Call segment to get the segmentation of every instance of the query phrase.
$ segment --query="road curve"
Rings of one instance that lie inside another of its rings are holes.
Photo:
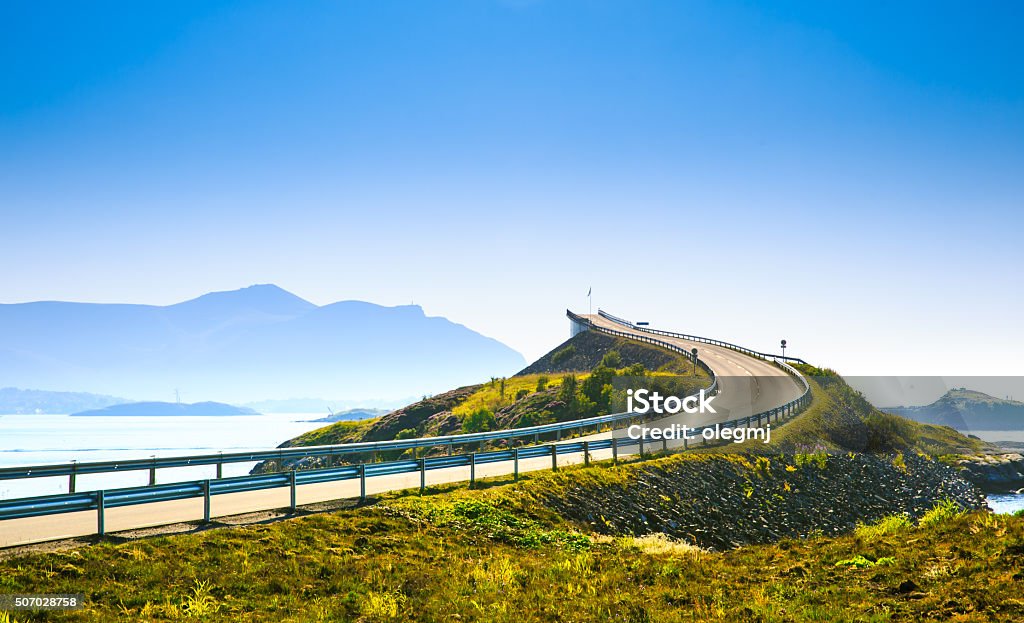
[[[780,406],[798,398],[803,394],[804,388],[795,378],[771,362],[749,356],[733,349],[662,335],[651,335],[633,327],[615,322],[599,315],[581,315],[596,326],[628,334],[657,339],[689,351],[698,348],[698,355],[716,374],[719,385],[719,394],[712,403],[717,412],[700,419],[691,416],[685,423],[695,425],[705,425],[744,417]]]
[[[701,416],[671,416],[650,424],[657,427],[677,422],[697,426],[739,418],[778,407],[799,397],[804,391],[794,378],[773,364],[727,348],[659,335],[655,338],[688,350],[698,347],[699,355],[717,375],[720,391],[713,404],[718,413]],[[96,534],[97,512],[88,511],[0,521],[0,547],[4,547]],[[105,521],[108,533],[196,520],[203,517],[203,499],[191,499],[107,509]],[[219,495],[212,498],[211,518],[288,507],[290,500],[289,488]],[[345,481],[297,486],[298,505],[357,497],[359,482]],[[419,487],[419,472],[367,478],[367,494],[372,494]],[[460,467],[434,470],[427,472],[427,485],[468,481],[469,469]],[[596,315],[585,316],[595,326],[649,338],[653,336]],[[513,467],[507,463],[477,465],[476,474],[479,478],[510,475]],[[542,457],[520,460],[520,472],[552,469],[551,458]],[[560,466],[583,463],[582,454],[565,454],[556,458]],[[593,461],[613,458],[610,450],[591,452]],[[609,438],[613,432],[605,432],[581,438],[586,439]]]

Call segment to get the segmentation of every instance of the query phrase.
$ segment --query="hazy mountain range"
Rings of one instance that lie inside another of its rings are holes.
[[[1013,400],[997,398],[984,393],[963,388],[958,388],[949,391],[930,405],[907,407],[892,407],[885,410],[925,423],[950,426],[960,431],[985,430],[1024,431],[1024,403]]]
[[[441,317],[427,317],[419,306],[386,307],[359,301],[345,301],[319,307],[273,285],[260,285],[234,291],[212,293],[179,304],[164,306],[46,302],[0,305],[0,379],[4,386],[115,395],[132,400],[174,399],[176,389],[187,402],[210,400],[239,403],[300,396],[329,396],[355,400],[400,398],[438,392],[450,387],[514,373],[526,364],[521,355],[503,344]]]

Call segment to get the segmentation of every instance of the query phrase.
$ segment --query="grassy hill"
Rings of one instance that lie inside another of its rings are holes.
[[[671,376],[675,375],[682,391],[691,391],[710,385],[710,377],[699,367],[695,376],[689,360],[674,352],[651,345],[607,336],[593,332],[585,332],[571,338],[513,377],[491,379],[484,383],[463,387],[424,399],[378,418],[352,422],[340,422],[304,434],[284,443],[282,447],[375,441],[521,427],[609,413],[610,405],[601,403],[600,393],[611,369],[618,376],[641,374]],[[603,375],[600,386],[590,387],[588,381],[596,371]],[[573,385],[572,391],[562,389],[568,378]]]
[[[5,593],[86,593],[84,610],[45,614],[45,620],[90,621],[126,620],[455,621],[547,622],[552,621],[869,621],[1022,620],[1024,613],[1018,585],[1024,574],[1024,518],[966,513],[956,504],[940,502],[913,515],[877,516],[834,537],[789,538],[717,552],[653,531],[631,534],[621,528],[595,530],[562,514],[547,501],[561,492],[599,491],[616,482],[628,487],[625,494],[644,488],[642,478],[687,464],[738,481],[720,492],[737,509],[758,510],[766,500],[748,495],[741,483],[772,479],[764,495],[799,496],[826,515],[830,497],[800,490],[822,480],[819,463],[781,456],[768,477],[762,460],[689,455],[614,467],[572,468],[482,490],[450,490],[425,496],[392,494],[373,505],[283,521],[25,555],[0,561],[0,589]],[[686,510],[684,494],[654,503],[697,519],[701,509]],[[704,518],[707,528],[728,535],[734,523],[715,516]],[[41,619],[16,612],[3,622]],[[898,466],[878,464],[886,474],[899,474]],[[646,497],[635,500],[642,509],[651,504]]]
[[[815,396],[811,408],[773,431],[773,444],[730,444],[695,452],[529,474],[516,484],[491,478],[472,491],[459,486],[432,487],[424,497],[407,492],[384,495],[359,508],[350,503],[284,521],[77,547],[49,553],[8,553],[0,563],[0,593],[86,593],[85,609],[63,613],[0,615],[0,623],[28,620],[105,621],[109,620],[484,621],[546,622],[553,621],[867,621],[1024,620],[1018,585],[1024,578],[1024,518],[981,513],[982,495],[954,469],[927,456],[992,451],[989,445],[948,428],[917,423],[876,409],[833,371],[803,366]],[[479,413],[490,411],[494,422],[521,422],[570,385],[581,409],[587,379],[607,379],[640,363],[605,351],[589,371],[557,369],[556,365],[590,365],[595,355],[576,352],[551,362],[557,349],[548,356],[547,369],[453,390],[369,421],[336,423],[295,440],[316,443],[407,435],[480,422]]]

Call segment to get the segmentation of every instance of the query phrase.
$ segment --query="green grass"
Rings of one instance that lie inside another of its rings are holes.
[[[503,380],[497,379],[483,384],[480,388],[452,410],[453,414],[463,417],[481,408],[485,408],[495,412],[516,402],[516,396],[519,390],[525,389],[530,393],[534,392],[541,377],[548,377],[547,387],[551,388],[560,386],[562,382],[562,375],[536,374],[512,377]],[[577,378],[582,381],[589,374],[585,373],[577,373]],[[500,393],[504,384],[504,394]]]
[[[399,621],[757,621],[1022,620],[1024,611],[1018,584],[1024,576],[1024,517],[938,512],[925,524],[831,538],[793,540],[714,553],[657,534],[636,538],[587,535],[543,513],[530,515],[530,502],[507,487],[427,496],[394,496],[373,507],[303,517],[274,524],[215,530],[122,544],[106,543],[65,552],[33,555],[0,562],[0,592],[86,593],[86,609],[62,613],[14,613],[10,620]]]

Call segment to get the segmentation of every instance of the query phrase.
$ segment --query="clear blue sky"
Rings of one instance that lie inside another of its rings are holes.
[[[211,291],[270,281],[318,303],[354,298],[389,304],[415,303],[502,340],[532,358],[567,336],[564,308],[586,309],[586,288],[593,286],[595,304],[630,317],[769,349],[786,336],[794,353],[852,374],[1022,374],[1021,277],[1024,262],[1024,11],[1017,3],[517,1],[444,2],[5,2],[0,9],[0,303],[47,299],[166,304]]]

